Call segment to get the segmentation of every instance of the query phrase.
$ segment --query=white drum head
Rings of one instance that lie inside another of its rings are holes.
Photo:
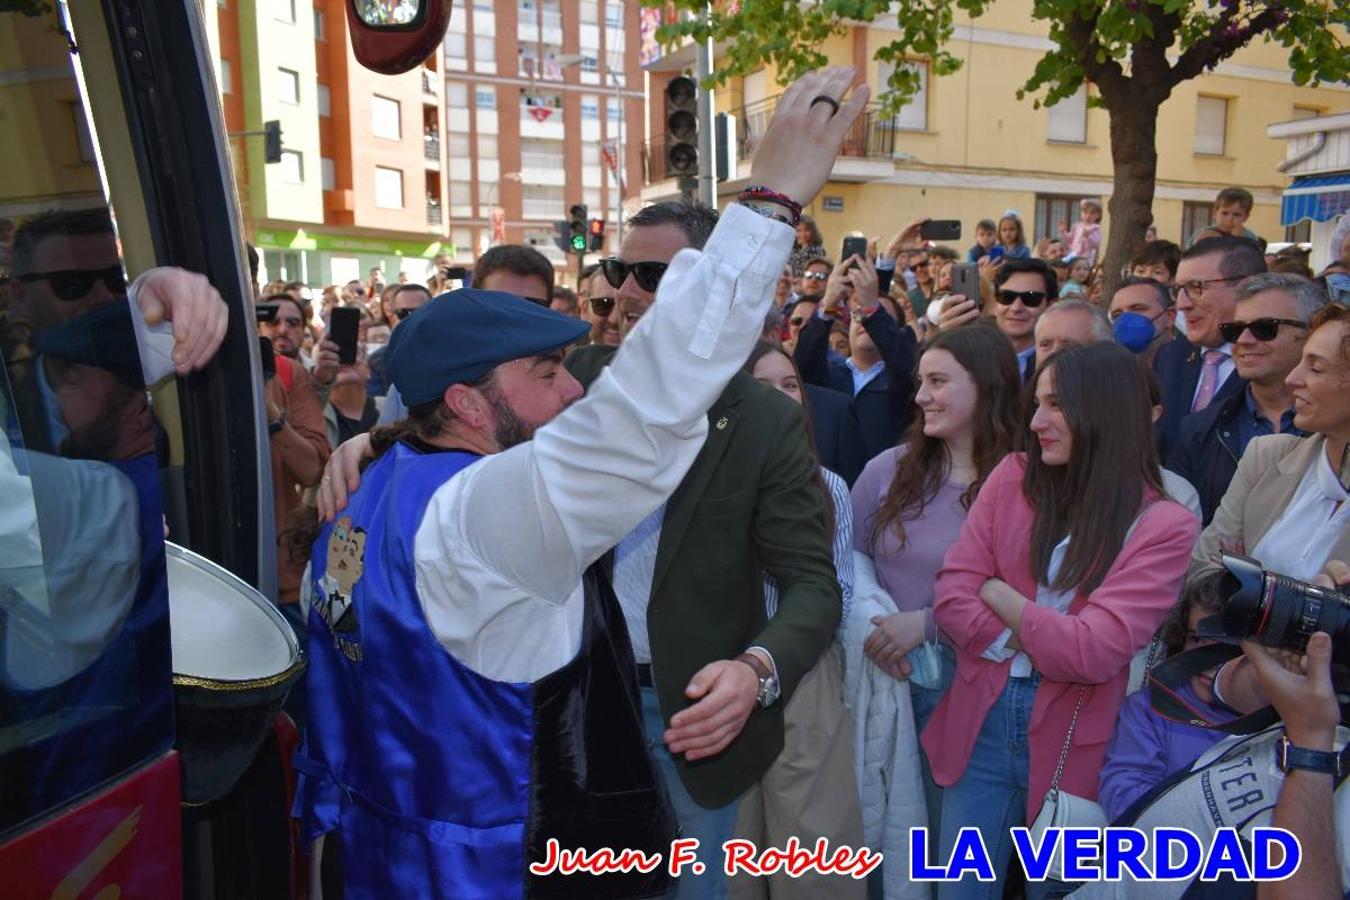
[[[175,675],[229,682],[248,681],[278,675],[292,666],[299,657],[298,641],[288,623],[255,588],[208,560],[177,545],[166,542],[173,670]]]

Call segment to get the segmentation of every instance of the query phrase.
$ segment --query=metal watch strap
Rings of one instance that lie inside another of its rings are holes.
[[[1300,769],[1328,774],[1340,779],[1342,772],[1342,755],[1335,751],[1323,751],[1300,747],[1291,743],[1286,735],[1282,737],[1277,753],[1277,761],[1281,770],[1287,773],[1291,769]]]

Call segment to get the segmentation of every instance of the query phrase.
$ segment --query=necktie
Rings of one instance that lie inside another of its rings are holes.
[[[1228,356],[1220,349],[1210,349],[1203,352],[1203,368],[1200,379],[1199,387],[1192,406],[1192,412],[1197,412],[1207,407],[1212,400],[1218,387],[1220,365]]]

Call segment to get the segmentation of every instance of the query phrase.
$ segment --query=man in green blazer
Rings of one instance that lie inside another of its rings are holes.
[[[743,372],[735,377],[709,412],[709,433],[702,451],[669,502],[615,549],[614,586],[625,613],[638,662],[648,740],[664,773],[686,837],[698,837],[707,872],[701,879],[682,876],[680,896],[704,896],[721,875],[721,843],[731,837],[737,799],[760,778],[783,747],[783,708],[800,680],[826,649],[839,623],[841,600],[825,518],[826,496],[812,483],[818,465],[808,442],[803,408]],[[684,247],[701,248],[716,222],[716,211],[688,203],[662,203],[645,208],[629,220],[619,258],[603,261],[601,270],[618,291],[614,314],[625,334],[651,303],[663,267]],[[575,350],[565,362],[584,387],[600,376],[616,348],[593,345]],[[776,579],[781,597],[776,616],[767,620],[763,588],[765,574]]]

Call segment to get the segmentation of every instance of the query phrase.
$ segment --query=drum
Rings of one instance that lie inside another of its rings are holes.
[[[181,761],[183,802],[194,804],[207,803],[228,793],[252,761],[293,686],[304,670],[305,662],[294,631],[273,604],[249,584],[204,557],[166,541],[177,741]]]

